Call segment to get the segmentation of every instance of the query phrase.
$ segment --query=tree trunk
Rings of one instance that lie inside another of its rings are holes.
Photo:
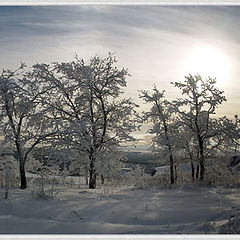
[[[199,165],[200,163],[200,180],[204,180],[205,167],[204,166],[204,157],[203,150],[203,146],[201,146],[200,151],[200,160]]]
[[[88,177],[90,177],[89,182],[89,189],[95,189],[96,187],[96,169],[95,171],[94,166],[93,159],[91,159],[89,173],[90,176]]]
[[[5,195],[4,199],[8,199],[8,189],[5,189]]]
[[[6,167],[5,174],[5,199],[8,199],[8,195],[9,187],[10,176],[8,167]]]
[[[201,160],[200,163],[200,180],[204,180],[204,176],[205,170],[204,161]]]
[[[101,176],[101,184],[103,185],[105,181],[104,182],[104,177],[102,173]]]
[[[92,178],[90,178],[89,183],[89,189],[95,189],[96,187],[96,173],[93,173],[92,176]],[[90,174],[91,176],[91,173]]]
[[[86,168],[85,171],[86,169],[85,174],[86,185],[88,185],[88,168],[86,164]]]
[[[15,143],[17,150],[19,160],[20,174],[20,178],[21,182],[20,187],[22,189],[26,189],[27,187],[27,183],[25,173],[25,159],[24,159],[22,150],[19,139],[17,139],[16,138]]]
[[[177,180],[177,165],[174,166],[175,172],[175,183]]]
[[[171,143],[168,135],[168,126],[166,122],[166,118],[163,113],[162,110],[161,106],[160,106],[156,100],[155,101],[159,114],[159,118],[160,122],[163,122],[165,138],[168,148],[169,155],[170,161],[170,184],[174,184],[174,172],[173,159]]]
[[[4,178],[2,170],[1,173],[1,187],[4,188]]]
[[[197,165],[196,175],[196,179],[200,178],[199,177],[199,165]]]
[[[171,153],[170,156],[170,184],[174,184],[174,172],[173,161],[173,157]]]
[[[194,182],[195,169],[194,168],[193,162],[191,160],[191,166],[192,178],[192,182]]]
[[[6,183],[5,190],[5,199],[8,199],[8,193],[9,189],[8,182],[9,178]]]
[[[25,167],[22,159],[20,159],[20,173],[21,183],[20,188],[22,189],[26,189],[27,187],[27,183],[25,173]]]
[[[199,151],[200,157],[199,161],[200,169],[200,179],[201,181],[204,180],[204,174],[205,170],[204,163],[204,150],[203,139],[198,133],[198,139]]]

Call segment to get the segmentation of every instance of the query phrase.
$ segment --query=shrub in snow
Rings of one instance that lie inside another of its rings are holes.
[[[33,178],[31,182],[32,188],[32,196],[35,198],[39,198],[43,199],[54,198],[59,192],[60,191],[56,189],[56,186],[59,182],[57,178],[53,176],[56,175],[58,171],[57,170],[54,166],[45,166],[38,161],[37,160],[33,160],[29,165],[33,171],[37,172],[37,177]]]
[[[205,222],[201,228],[200,229],[202,232],[207,234],[212,233],[216,233],[216,228],[214,223],[209,222]]]
[[[224,212],[222,217],[220,218],[223,219],[224,219],[220,225],[218,225],[217,229],[217,233],[228,234],[239,234],[240,232],[240,209],[238,208],[232,207],[232,209]]]
[[[226,186],[234,184],[239,184],[240,180],[240,173],[238,172],[231,172],[228,168],[228,159],[223,157],[217,157],[219,158],[208,159],[208,165],[206,168],[206,177],[204,183],[208,185],[217,186]]]
[[[126,173],[123,177],[123,181],[122,181],[124,185],[129,185],[141,188],[151,187],[155,185],[156,185],[156,183],[151,175],[144,173],[144,168],[143,168],[138,165],[133,170]]]
[[[153,175],[153,180],[155,181],[157,185],[161,185],[168,184],[169,182],[169,173],[164,173],[162,174],[158,174],[154,176]]]
[[[12,156],[2,154],[1,156],[0,169],[1,183],[1,187],[5,189],[4,199],[8,199],[9,189],[11,187],[15,187],[16,183],[16,164]]]
[[[184,184],[188,184],[192,183],[192,178],[191,173],[181,172],[179,172],[177,178],[176,183],[181,185]]]
[[[32,195],[34,198],[47,199],[52,199],[56,197],[56,196],[60,191],[55,187],[58,182],[55,178],[47,179],[41,178],[37,177],[39,178],[35,178],[32,182],[33,184]]]
[[[88,173],[89,169],[88,165],[88,160],[85,155],[82,154],[83,156],[77,158],[72,160],[69,166],[69,170],[68,174],[71,176],[78,176],[79,178],[78,186],[80,187],[81,182],[81,178],[84,177],[85,179],[85,184],[88,184]]]
[[[129,168],[125,168],[125,164],[123,162],[123,158],[125,161],[125,155],[123,151],[117,146],[118,147],[112,148],[110,149],[106,148],[104,153],[99,153],[96,157],[95,167],[96,171],[96,181],[98,182],[97,186],[98,185],[104,188],[104,186],[111,187],[115,187],[122,186],[127,184],[127,180],[125,176],[125,170]]]
[[[218,233],[227,234],[239,234],[240,232],[240,216],[236,216],[238,217],[235,217],[231,219],[229,219],[229,221],[225,224],[220,227],[218,231]]]

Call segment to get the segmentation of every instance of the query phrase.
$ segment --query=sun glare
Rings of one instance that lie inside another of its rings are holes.
[[[217,85],[222,86],[225,84],[228,78],[229,68],[229,64],[227,58],[221,51],[216,48],[212,47],[208,47],[204,46],[206,47],[200,47],[195,49],[191,51],[184,67],[184,73],[185,75],[192,74],[192,75],[199,74],[204,78],[209,77],[215,78],[216,76],[217,81]]]

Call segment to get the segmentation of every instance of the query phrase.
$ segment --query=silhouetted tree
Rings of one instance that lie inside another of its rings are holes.
[[[4,130],[4,136],[6,141],[12,141],[15,145],[20,167],[21,184],[20,188],[25,189],[27,185],[25,173],[25,164],[31,151],[39,144],[41,143],[54,133],[52,124],[46,117],[46,109],[42,108],[41,99],[41,95],[45,94],[47,90],[46,86],[34,77],[32,77],[31,73],[24,71],[25,65],[21,64],[20,68],[15,71],[7,70],[3,70],[0,76],[0,91],[1,123]]]
[[[223,95],[223,91],[221,91],[215,87],[216,79],[210,78],[204,79],[199,75],[194,76],[190,75],[185,77],[185,82],[176,82],[172,84],[182,90],[182,95],[187,97],[186,98],[182,98],[175,101],[175,105],[177,106],[178,112],[181,116],[182,121],[192,130],[196,137],[198,146],[199,154],[200,176],[200,180],[204,179],[205,166],[204,165],[206,152],[204,147],[207,141],[215,134],[210,126],[210,116],[214,114],[216,109],[221,104],[227,99]]]
[[[53,90],[48,92],[49,96],[46,102],[50,107],[55,119],[59,119],[59,128],[64,129],[64,140],[79,150],[88,154],[89,160],[89,173],[90,177],[89,184],[89,188],[96,188],[96,173],[95,163],[102,153],[118,145],[122,142],[135,140],[130,134],[137,129],[136,125],[137,121],[135,108],[138,106],[130,99],[125,99],[121,96],[123,92],[123,88],[126,87],[126,77],[129,76],[128,71],[124,68],[119,70],[116,66],[116,59],[110,54],[105,58],[95,57],[86,62],[82,59],[76,57],[74,61],[68,63],[40,64],[34,66],[36,75],[40,75],[45,82]]]
[[[173,119],[174,115],[174,111],[175,111],[170,102],[166,100],[164,95],[164,91],[161,92],[154,86],[152,94],[145,90],[141,91],[140,97],[147,103],[151,103],[151,111],[145,112],[143,117],[145,121],[150,120],[153,124],[153,126],[149,133],[156,134],[152,141],[156,144],[157,148],[163,148],[167,149],[168,157],[169,155],[170,171],[170,183],[173,184],[174,182],[174,161],[173,157],[174,141],[174,136],[177,131],[176,126]]]

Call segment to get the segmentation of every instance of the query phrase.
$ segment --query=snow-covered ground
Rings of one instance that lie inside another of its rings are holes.
[[[86,188],[76,189],[72,189],[62,188],[60,193],[52,200],[34,199],[31,194],[31,189],[24,190],[16,189],[10,190],[9,196],[9,200],[3,200],[3,190],[1,190],[0,211],[0,233],[52,233],[56,234],[61,233],[91,233],[98,234],[102,233],[155,234],[172,233],[176,234],[181,233],[218,233],[222,224],[231,223],[230,219],[240,215],[240,190],[227,188],[212,188],[198,187],[195,189],[191,186],[165,190],[157,189],[115,189],[106,188],[91,190]]]

